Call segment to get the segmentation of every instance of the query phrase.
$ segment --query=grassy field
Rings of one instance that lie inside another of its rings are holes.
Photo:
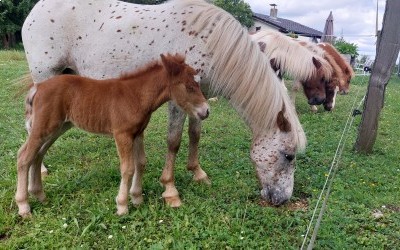
[[[311,114],[302,93],[297,95],[296,107],[308,138],[308,146],[305,153],[298,155],[294,194],[290,204],[277,208],[262,206],[259,196],[259,189],[254,170],[249,158],[251,135],[243,122],[225,100],[211,103],[212,115],[203,124],[200,154],[201,164],[212,180],[212,186],[200,185],[192,182],[190,173],[186,172],[187,138],[185,134],[177,162],[176,183],[184,204],[180,209],[173,209],[165,206],[161,197],[163,190],[158,181],[164,162],[166,147],[167,112],[164,106],[154,114],[146,132],[145,143],[148,163],[144,179],[144,204],[138,208],[131,206],[129,215],[121,217],[115,215],[115,198],[119,185],[118,159],[113,139],[89,134],[73,129],[60,138],[49,151],[45,160],[51,174],[45,179],[45,189],[48,199],[44,205],[31,198],[33,218],[25,220],[19,218],[14,198],[16,183],[16,152],[26,138],[24,126],[23,96],[15,96],[20,87],[12,82],[27,72],[27,66],[23,53],[0,51],[0,249],[41,248],[73,248],[190,249],[298,249],[301,245],[316,202],[334,156],[345,123],[354,102],[358,103],[366,91],[367,79],[358,76],[352,84],[351,94],[337,97],[337,105],[335,111]],[[396,78],[388,85],[384,110],[381,116],[379,131],[373,154],[367,156],[357,154],[352,150],[361,116],[357,116],[349,132],[329,201],[316,242],[316,249],[400,249],[400,140],[399,118],[400,108],[400,81]],[[301,201],[302,206],[294,206]]]

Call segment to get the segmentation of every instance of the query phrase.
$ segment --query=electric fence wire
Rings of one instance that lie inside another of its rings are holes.
[[[358,110],[365,99],[365,94],[359,103],[357,109],[354,109],[357,98],[358,98],[359,90],[358,90],[355,97],[344,128],[340,139],[329,171],[325,182],[321,191],[315,207],[305,235],[300,249],[303,250],[306,243],[316,214],[320,203],[325,192],[325,197],[320,209],[319,215],[315,225],[313,231],[307,250],[313,249],[314,245],[317,235],[322,219],[322,217],[326,209],[329,196],[333,181],[337,171],[342,153],[344,148],[348,133],[348,132],[351,127],[354,120],[354,110]]]

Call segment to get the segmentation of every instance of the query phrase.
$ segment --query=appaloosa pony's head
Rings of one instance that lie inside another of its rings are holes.
[[[298,150],[303,150],[306,142],[305,137],[300,125],[296,120],[288,118],[288,109],[284,108],[278,114],[276,118],[276,130],[266,135],[260,135],[253,138],[251,158],[256,167],[256,173],[261,185],[261,197],[269,202],[273,205],[278,206],[289,200],[292,195],[294,183],[295,161],[295,156]]]
[[[170,89],[170,96],[172,101],[174,102],[187,113],[191,116],[202,120],[208,117],[209,113],[209,107],[207,103],[206,99],[201,91],[199,84],[195,80],[196,70],[191,67],[185,63],[185,57],[178,54],[174,56],[169,54],[165,56],[166,55],[161,54],[161,60],[164,67],[168,73],[171,82]]]

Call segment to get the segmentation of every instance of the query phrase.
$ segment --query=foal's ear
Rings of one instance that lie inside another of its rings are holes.
[[[184,65],[176,62],[176,61],[172,59],[175,59],[170,57],[173,57],[169,55],[165,56],[162,54],[160,55],[161,59],[164,66],[167,72],[168,72],[173,76],[175,76],[182,72],[184,68]]]
[[[317,69],[319,69],[322,65],[320,61],[314,57],[312,57],[313,64],[314,64]]]

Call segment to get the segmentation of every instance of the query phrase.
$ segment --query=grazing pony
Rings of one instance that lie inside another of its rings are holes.
[[[40,173],[40,165],[48,149],[60,135],[73,126],[80,128],[89,132],[110,135],[114,137],[120,159],[121,183],[116,199],[118,216],[128,213],[128,191],[134,204],[142,202],[142,191],[141,182],[145,160],[145,156],[143,144],[143,132],[147,125],[153,112],[164,103],[171,100],[193,117],[204,120],[208,115],[208,106],[198,84],[194,79],[196,71],[185,63],[182,56],[161,55],[161,62],[154,62],[139,70],[116,79],[104,80],[95,80],[83,77],[71,75],[56,76],[39,84],[33,84],[26,98],[27,127],[29,132],[29,136],[18,152],[18,179],[16,197],[19,213],[23,217],[30,216],[30,207],[28,201],[28,191],[42,202],[45,198]],[[131,186],[132,178],[136,178],[135,186]],[[28,184],[28,172],[30,175]]]
[[[349,93],[350,83],[351,79],[355,76],[355,74],[351,66],[340,54],[336,49],[335,47],[328,43],[320,43],[317,45],[321,48],[328,54],[332,57],[341,70],[342,74],[338,74],[340,75],[339,88],[339,93],[342,94],[347,94]]]
[[[322,104],[325,100],[325,83],[330,80],[332,73],[332,67],[324,58],[310,51],[288,36],[276,31],[270,30],[263,30],[251,35],[252,40],[258,43],[261,49],[270,59],[271,64],[274,69],[279,71],[278,75],[282,80],[282,74],[287,73],[302,83],[303,90],[307,98],[310,105],[317,105]]]
[[[330,80],[326,82],[325,87],[326,98],[323,104],[325,110],[330,111],[334,108],[335,104],[336,94],[341,85],[345,89],[345,83],[344,81],[345,77],[343,71],[333,56],[315,43],[302,41],[298,41],[300,44],[317,55],[322,56],[331,66],[333,70],[332,72],[332,76]],[[311,105],[311,110],[314,112],[318,111],[316,105]]]
[[[281,204],[291,197],[293,189],[295,156],[296,152],[305,148],[306,138],[296,113],[285,90],[271,67],[268,59],[260,50],[257,44],[252,42],[247,30],[229,13],[213,5],[201,0],[171,0],[159,5],[142,5],[113,0],[89,1],[72,0],[66,1],[60,0],[42,1],[37,3],[24,22],[22,34],[25,51],[34,82],[39,82],[55,75],[69,72],[98,79],[110,77],[153,60],[164,51],[185,54],[187,63],[197,70],[202,87],[208,87],[214,92],[227,97],[232,105],[251,128],[254,143],[250,151],[262,188],[261,197],[277,205]],[[177,153],[179,149],[186,115],[174,105],[169,104],[169,117],[168,150],[165,167],[160,179],[166,190],[162,195],[169,206],[177,206],[181,205],[178,191],[175,186],[173,169]],[[201,120],[189,117],[189,144],[190,150],[187,168],[193,172],[194,181],[209,182],[207,174],[200,166],[197,151],[201,128]],[[254,160],[255,154],[263,156]]]

